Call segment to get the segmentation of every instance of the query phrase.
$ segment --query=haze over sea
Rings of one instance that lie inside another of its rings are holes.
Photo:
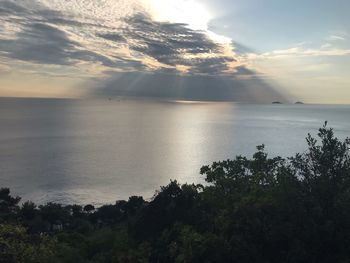
[[[337,136],[343,138],[350,135],[350,106],[340,105],[264,105],[240,104],[220,102],[175,102],[140,100],[117,100],[23,99],[0,98],[0,187],[10,187],[14,194],[22,196],[24,200],[31,200],[38,203],[51,201],[63,203],[95,204],[112,203],[116,200],[127,198],[132,195],[142,195],[149,199],[161,185],[166,185],[172,178],[184,183],[203,183],[199,173],[200,167],[215,161],[232,158],[239,154],[251,156],[255,151],[255,146],[265,144],[268,152],[273,155],[289,156],[306,149],[305,138],[308,132],[315,135],[326,119],[334,129]]]

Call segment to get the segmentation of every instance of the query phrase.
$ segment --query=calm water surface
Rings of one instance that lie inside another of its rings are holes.
[[[195,103],[118,100],[60,100],[38,99],[0,99],[0,187],[10,187],[13,193],[22,196],[24,200],[32,200],[39,203],[50,201],[66,203],[96,204],[111,203],[118,199],[124,199],[131,195],[142,195],[147,198],[151,197],[156,189],[174,179],[182,182],[197,183],[204,182],[199,173],[200,166],[218,160],[232,158],[237,154],[250,155],[255,152],[255,146],[264,143],[271,155],[289,156],[306,149],[305,138],[308,132],[315,134],[326,119],[334,129],[338,137],[343,138],[350,135],[350,106],[298,105],[248,105],[228,103]]]

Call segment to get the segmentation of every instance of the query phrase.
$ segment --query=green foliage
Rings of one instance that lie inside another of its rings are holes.
[[[149,202],[140,197],[130,197],[128,201],[118,201],[113,205],[107,205],[97,208],[90,205],[83,207],[76,205],[65,206],[51,203],[37,207],[32,203],[28,202],[18,206],[19,198],[11,197],[8,189],[0,189],[0,220],[7,223],[0,226],[0,262],[70,262],[105,263],[164,262],[168,263],[193,262],[248,262],[316,262],[320,263],[337,262],[350,262],[350,138],[341,141],[334,136],[334,130],[327,128],[327,122],[318,132],[319,141],[308,134],[307,140],[308,148],[305,152],[286,159],[279,157],[270,158],[265,151],[264,145],[258,146],[257,151],[251,159],[239,156],[232,160],[216,162],[209,166],[203,166],[200,171],[206,181],[206,185],[180,185],[176,180],[161,188]],[[28,233],[23,226],[28,227]]]
[[[49,238],[46,236],[40,236],[42,237],[28,235],[24,227],[19,226],[7,225],[2,224],[0,227],[0,263],[43,263],[56,262],[54,258],[55,239]]]

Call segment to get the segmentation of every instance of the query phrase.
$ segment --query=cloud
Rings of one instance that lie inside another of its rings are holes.
[[[209,32],[191,29],[188,24],[155,21],[151,15],[134,3],[139,1],[107,0],[101,2],[78,0],[35,0],[31,1],[21,0],[0,0],[0,21],[4,26],[0,31],[0,56],[11,62],[8,66],[23,71],[27,69],[32,74],[44,74],[52,77],[56,76],[73,77],[90,75],[88,81],[92,81],[96,89],[94,95],[116,95],[139,96],[201,100],[228,100],[258,102],[269,102],[273,100],[283,100],[282,96],[238,60],[248,50],[242,45],[237,46],[240,52],[235,53],[233,43],[224,43],[214,39]]]
[[[2,0],[0,4],[0,12],[1,16],[8,16],[15,15],[26,14],[28,10],[20,5],[19,5],[14,2],[10,1]]]
[[[127,32],[128,36],[132,37],[136,40],[141,42],[140,45],[148,45],[151,47],[149,53],[150,54],[155,56],[160,55],[164,55],[183,52],[181,53],[189,54],[208,53],[218,51],[219,46],[209,39],[207,35],[205,35],[203,31],[197,31],[189,29],[186,24],[162,22],[153,21],[150,16],[139,13],[128,19],[125,21],[131,26]],[[160,44],[163,48],[158,51],[158,45],[153,50],[152,45]],[[147,52],[146,47],[143,51]]]
[[[344,41],[346,40],[345,37],[336,35],[333,35],[329,36],[325,39],[328,41]]]
[[[212,40],[202,31],[192,30],[185,24],[162,22],[153,21],[148,15],[139,13],[125,20],[129,27],[123,31],[124,39],[128,39],[129,48],[141,54],[152,58],[160,63],[170,66],[180,65],[189,67],[191,73],[213,74],[222,72],[228,69],[227,63],[235,60],[231,57],[225,56],[221,45]],[[114,38],[118,43],[121,39],[119,34],[107,34],[109,40]]]
[[[10,72],[10,68],[6,65],[4,65],[0,64],[0,74],[4,74]]]
[[[79,0],[70,0],[65,5],[56,0],[49,3],[45,1],[36,1],[31,5],[22,0],[16,1],[4,0],[1,4],[0,11],[8,16],[0,18],[8,24],[14,21],[8,28],[13,28],[13,32],[6,30],[0,40],[0,53],[10,58],[35,63],[53,65],[76,65],[82,62],[96,63],[119,71],[146,70],[150,71],[156,69],[168,70],[171,68],[176,71],[185,68],[188,74],[223,74],[230,70],[230,64],[236,60],[222,45],[214,41],[203,31],[190,29],[187,24],[154,21],[151,16],[143,11],[124,16],[120,14],[115,27],[108,21],[104,21],[102,17],[90,20],[76,14],[68,12],[63,13],[63,9],[56,10],[49,8],[57,7],[62,8],[68,6],[82,6],[83,2]],[[125,1],[118,1],[125,5]]]
[[[309,49],[298,47],[291,48],[287,49],[277,50],[260,54],[252,53],[247,54],[243,55],[249,60],[266,59],[276,59],[292,57],[290,58],[316,57],[320,57],[325,56],[325,57],[332,56],[346,56],[350,55],[350,49],[331,48],[331,45],[323,45],[318,49]]]
[[[0,3],[0,12],[6,13],[6,16],[0,17],[0,22],[4,22],[7,26],[7,30],[3,30],[3,34],[0,37],[0,54],[9,58],[16,59],[28,62],[51,65],[76,65],[81,62],[99,63],[107,67],[116,67],[126,64],[119,59],[112,59],[107,56],[96,51],[85,47],[84,39],[79,36],[79,31],[86,33],[86,28],[91,27],[95,27],[100,29],[105,27],[96,23],[91,23],[64,15],[61,11],[49,9],[35,0],[30,6],[26,5],[27,1],[17,1],[18,3],[6,0]]]
[[[75,48],[75,43],[69,40],[66,34],[60,30],[52,26],[46,25],[46,24],[35,23],[24,26],[24,30],[17,34],[17,38],[13,40],[4,40],[0,42],[0,49],[6,53],[8,57],[21,60],[30,61],[38,63],[66,65],[71,64],[69,54]]]
[[[79,49],[80,45],[68,37],[67,33],[55,27],[48,24],[38,23],[34,23],[25,25],[22,31],[17,34],[17,38],[12,40],[4,40],[0,41],[0,49],[10,58],[26,61],[42,64],[65,65],[72,65],[79,61],[97,61],[107,66],[112,66],[116,64],[112,61],[105,57],[96,53],[83,49]]]
[[[98,33],[97,36],[105,39],[108,40],[115,42],[121,42],[126,43],[126,39],[120,34],[116,33]]]

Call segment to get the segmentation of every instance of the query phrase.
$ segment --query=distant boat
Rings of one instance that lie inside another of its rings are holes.
[[[296,102],[294,103],[296,104],[305,104],[302,102],[298,101]]]
[[[279,101],[276,101],[272,102],[272,104],[283,104],[283,103]]]

